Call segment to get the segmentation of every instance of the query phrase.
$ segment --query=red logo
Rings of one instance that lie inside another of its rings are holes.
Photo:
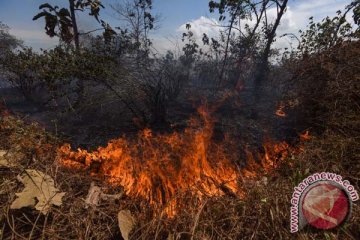
[[[343,189],[334,185],[330,183],[326,182],[317,184],[309,189],[305,194],[301,203],[303,215],[307,222],[312,226],[319,229],[330,229],[335,227],[343,223],[346,219],[350,211],[350,204],[348,196]]]

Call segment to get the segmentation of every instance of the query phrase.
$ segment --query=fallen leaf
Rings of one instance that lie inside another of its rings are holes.
[[[107,200],[115,200],[120,199],[123,195],[125,193],[121,192],[120,193],[114,194],[108,194],[102,193],[100,197],[102,198],[100,199]]]
[[[10,168],[16,167],[19,165],[19,161],[24,158],[24,154],[23,154],[15,149],[13,149],[8,151],[4,150],[0,150],[0,166]]]
[[[130,211],[128,210],[121,210],[118,214],[118,223],[122,237],[125,239],[123,240],[128,240],[130,232],[132,231],[135,225],[135,220]]]
[[[62,204],[62,198],[65,194],[65,192],[60,192],[54,185],[54,180],[50,176],[43,173],[39,171],[31,169],[27,169],[23,175],[18,177],[19,181],[21,181],[25,186],[22,192],[16,193],[17,199],[15,199],[10,208],[13,209],[19,209],[23,207],[31,207],[35,206],[35,209],[45,214],[49,211],[50,205],[54,205],[59,206]]]
[[[102,192],[101,188],[95,185],[94,182],[92,182],[85,201],[86,207],[86,209],[89,205],[94,206],[98,206],[100,199],[100,198]]]
[[[85,208],[87,208],[90,206],[98,206],[101,200],[114,200],[119,199],[123,196],[123,192],[121,192],[117,194],[105,194],[103,191],[104,189],[100,187],[96,186],[94,182],[92,182],[89,189],[88,194],[85,200],[85,204],[86,204]]]
[[[6,158],[7,152],[8,151],[0,150],[0,166],[6,167],[11,168],[9,167],[13,167],[16,165],[10,161],[9,160],[7,156]]]

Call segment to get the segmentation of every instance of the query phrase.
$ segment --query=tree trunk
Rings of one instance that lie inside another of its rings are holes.
[[[79,50],[80,45],[79,42],[79,34],[76,20],[75,9],[74,0],[69,0],[70,7],[70,11],[72,23],[73,27],[74,41],[76,49]]]
[[[79,39],[79,35],[76,18],[75,11],[75,3],[74,5],[75,0],[69,0],[70,7],[71,21],[72,21],[73,33],[74,37],[73,35],[76,50],[79,51],[80,47]],[[75,103],[74,102],[74,107],[77,108],[81,105],[84,100],[85,92],[84,79],[79,79],[81,78],[77,79],[77,84],[76,84],[78,88],[77,91],[77,99]]]
[[[259,92],[262,82],[267,78],[268,70],[269,70],[268,61],[271,49],[271,46],[274,40],[276,35],[276,31],[280,23],[280,21],[286,9],[288,0],[284,0],[282,4],[281,6],[280,4],[280,11],[279,11],[275,22],[273,27],[272,27],[271,31],[268,35],[268,39],[263,53],[260,59],[256,69],[255,76],[255,81],[254,86],[255,96],[259,94]]]

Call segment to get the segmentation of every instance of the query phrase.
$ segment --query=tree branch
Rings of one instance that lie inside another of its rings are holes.
[[[80,35],[86,35],[96,31],[105,30],[105,28],[103,27],[101,28],[95,29],[87,32],[81,33],[78,34]]]

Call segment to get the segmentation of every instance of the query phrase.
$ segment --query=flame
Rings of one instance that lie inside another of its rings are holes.
[[[300,134],[299,134],[301,142],[302,141],[306,141],[311,139],[311,136],[308,130],[304,132]]]
[[[236,142],[227,137],[222,142],[213,141],[213,129],[215,120],[210,115],[210,111],[205,107],[199,107],[200,119],[192,118],[189,122],[189,127],[182,132],[176,132],[164,134],[155,134],[149,129],[142,130],[135,138],[125,137],[111,140],[106,147],[100,147],[92,152],[80,149],[73,151],[68,143],[58,148],[57,159],[64,167],[79,169],[88,169],[93,175],[104,176],[109,183],[122,186],[128,196],[147,200],[152,207],[160,207],[169,204],[173,206],[177,204],[175,199],[178,194],[189,192],[200,199],[204,196],[220,196],[226,194],[231,194],[240,197],[244,197],[244,192],[239,179],[253,179],[274,169],[291,153],[292,149],[286,142],[274,143],[269,139],[265,139],[263,146],[264,153],[255,152],[245,149],[247,165],[245,168],[239,169],[233,162],[239,162],[239,153],[226,151],[231,146],[237,146]]]
[[[279,117],[286,117],[286,114],[284,110],[285,106],[286,105],[282,102],[281,101],[276,111],[275,110],[275,114]]]

